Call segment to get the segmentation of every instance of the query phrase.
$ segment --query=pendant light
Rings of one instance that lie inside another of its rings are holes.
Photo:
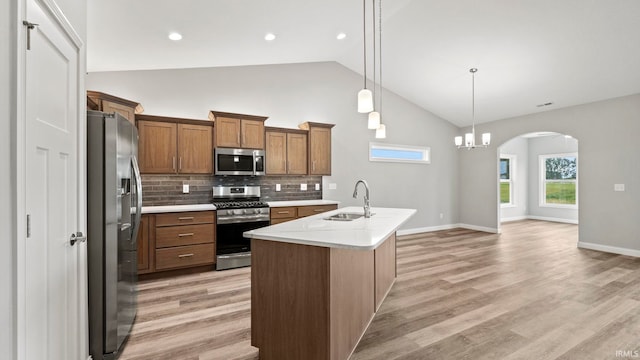
[[[472,75],[472,129],[471,133],[466,133],[464,137],[464,145],[462,136],[456,136],[454,139],[455,145],[459,148],[465,148],[469,150],[478,147],[488,147],[490,143],[491,135],[490,133],[483,133],[481,138],[482,142],[482,145],[476,145],[475,142],[475,74],[478,70],[476,68],[472,68],[469,70]]]
[[[376,30],[375,7],[375,0],[372,0],[372,13],[373,45],[373,106],[373,110],[368,115],[368,129],[372,130],[376,130],[380,125],[380,113],[375,110],[376,94],[376,33],[375,28]]]
[[[357,96],[358,102],[358,113],[368,113],[373,111],[373,96],[371,90],[367,89],[367,74],[366,41],[366,0],[363,0],[363,56],[364,62],[363,89],[359,91]]]
[[[378,111],[379,109],[378,118],[378,127],[376,131],[375,137],[379,139],[386,138],[386,126],[381,123],[382,103],[382,94],[383,90],[382,83],[382,22],[381,18],[382,10],[382,0],[378,0],[379,9],[378,14],[378,38],[379,44],[378,48],[379,54],[379,60],[378,64],[379,68],[379,92]],[[374,11],[374,19],[375,17],[375,9]],[[374,4],[375,6],[375,0],[373,0]],[[374,41],[375,44],[375,38]],[[375,53],[374,56],[375,59]]]

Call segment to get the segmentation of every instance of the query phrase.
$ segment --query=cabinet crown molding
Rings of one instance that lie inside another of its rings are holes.
[[[251,120],[264,121],[269,118],[266,116],[248,115],[246,114],[232,113],[210,110],[208,115],[208,119],[215,122],[216,117],[220,117],[240,119]]]

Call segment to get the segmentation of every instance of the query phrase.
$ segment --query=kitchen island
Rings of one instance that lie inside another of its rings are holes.
[[[360,217],[350,221],[335,221],[325,219],[340,213],[363,214],[363,207],[347,207],[317,215],[246,232],[245,236],[251,238],[252,259],[251,280],[251,344],[260,349],[260,360],[300,360],[339,360],[348,359],[389,291],[396,277],[396,258],[395,231],[417,211],[412,209],[372,208],[372,218]]]

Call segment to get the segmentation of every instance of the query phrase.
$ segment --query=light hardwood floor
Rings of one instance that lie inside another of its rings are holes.
[[[398,279],[352,356],[351,360],[390,359],[621,359],[634,352],[640,356],[640,259],[586,250],[577,249],[577,225],[534,221],[521,221],[503,224],[501,235],[458,229],[398,238]],[[250,347],[250,268],[244,268],[142,282],[140,286],[138,317],[128,344],[120,359],[206,359],[239,360],[258,359],[257,349]]]

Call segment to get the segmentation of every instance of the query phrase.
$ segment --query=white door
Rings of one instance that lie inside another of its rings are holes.
[[[25,240],[23,264],[20,269],[24,275],[24,345],[21,358],[29,360],[41,359],[60,360],[81,359],[79,340],[83,330],[81,309],[78,258],[84,244],[70,245],[70,234],[80,231],[78,211],[79,188],[78,159],[81,150],[78,138],[79,118],[79,49],[52,12],[37,0],[27,0],[26,21],[38,24],[30,33],[30,50],[25,50],[25,169],[25,200],[26,212],[30,218],[30,232]]]

